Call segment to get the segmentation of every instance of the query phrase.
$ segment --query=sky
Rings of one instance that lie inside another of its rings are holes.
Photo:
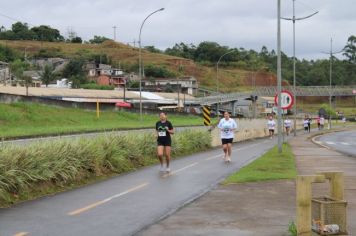
[[[153,46],[163,50],[181,42],[197,45],[204,41],[212,41],[231,48],[241,48],[258,51],[265,45],[269,51],[277,49],[277,0],[162,0],[60,0],[13,0],[2,2],[0,10],[0,24],[9,29],[13,23],[19,21],[28,23],[30,27],[41,25],[48,25],[59,30],[63,36],[67,37],[69,31],[73,31],[84,40],[92,39],[96,35],[114,39],[114,26],[116,26],[116,40],[126,44],[137,45],[141,25],[146,17],[151,13],[161,8],[166,8],[150,16],[144,24],[141,34],[142,46]],[[346,45],[348,37],[356,34],[356,0],[295,0],[295,18],[305,17],[318,11],[313,17],[295,22],[296,35],[296,58],[314,59],[328,58],[331,46],[331,37],[333,52],[340,51]],[[293,56],[293,25],[292,21],[281,20],[282,50],[289,56]],[[293,18],[293,0],[281,0],[281,16],[287,18]],[[343,56],[339,53],[338,58]]]

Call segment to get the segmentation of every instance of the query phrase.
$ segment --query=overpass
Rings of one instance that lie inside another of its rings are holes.
[[[212,105],[216,104],[232,102],[243,99],[245,100],[251,98],[251,95],[258,96],[275,96],[277,93],[277,86],[271,86],[269,87],[256,87],[255,91],[247,92],[240,92],[223,94],[211,96],[204,97],[195,99],[195,103],[203,105]],[[293,86],[286,86],[282,87],[282,90],[288,90],[295,93],[297,97],[300,96],[345,96],[356,96],[356,85],[351,86],[332,86],[331,88],[328,86],[297,86],[294,92]]]

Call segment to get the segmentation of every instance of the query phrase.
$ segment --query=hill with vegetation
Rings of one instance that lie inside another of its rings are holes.
[[[277,55],[274,49],[270,51],[263,45],[261,51],[247,50],[243,48],[230,48],[226,46],[222,46],[215,42],[204,41],[198,45],[188,44],[181,42],[163,51],[151,46],[145,46],[142,51],[143,64],[146,77],[157,78],[161,77],[172,78],[184,76],[193,76],[197,78],[201,87],[216,90],[217,85],[216,64],[219,60],[219,89],[223,92],[241,91],[249,89],[253,86],[271,86],[276,84],[276,67]],[[61,35],[58,30],[44,25],[30,28],[26,23],[17,22],[9,29],[0,28],[0,60],[11,63],[14,74],[21,77],[21,72],[31,66],[25,63],[23,59],[58,57],[66,58],[72,60],[67,69],[60,75],[73,80],[73,85],[85,84],[85,75],[81,69],[84,61],[93,61],[108,64],[128,72],[138,72],[138,62],[139,48],[110,40],[101,36],[96,36],[87,42],[78,37],[74,32],[66,39]],[[347,40],[343,52],[343,59],[332,57],[333,71],[333,85],[356,85],[356,37],[352,35]],[[296,59],[296,69],[297,85],[308,86],[329,85],[329,70],[330,60],[324,59],[312,60]],[[293,79],[293,59],[282,52],[282,77],[285,83],[291,83]],[[46,74],[51,75],[49,68]]]
[[[5,40],[0,40],[0,45],[3,49],[8,48],[15,51],[13,58],[22,58],[26,55],[27,58],[40,58],[59,57],[71,59],[76,58],[83,58],[89,60],[95,60],[99,62],[111,64],[115,67],[120,68],[127,72],[134,72],[138,73],[138,61],[139,49],[120,43],[108,40],[100,44],[84,44],[61,42],[52,42]],[[146,76],[150,76],[150,69],[154,74],[154,70],[163,70],[167,75],[167,77],[184,76],[194,76],[199,82],[201,87],[208,88],[216,90],[216,70],[215,66],[209,66],[194,62],[193,60],[180,57],[167,55],[162,53],[154,53],[147,50],[142,50],[142,58],[145,68],[145,72]],[[221,63],[219,66],[219,88],[223,91],[236,91],[245,90],[251,85],[253,72],[233,66],[228,66]],[[271,84],[275,80],[273,75],[267,72],[259,72],[259,78],[262,73]],[[6,61],[5,58],[0,58],[0,60]]]

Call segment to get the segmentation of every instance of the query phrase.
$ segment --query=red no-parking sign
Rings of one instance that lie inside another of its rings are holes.
[[[294,98],[291,92],[286,90],[282,90],[284,91],[281,91],[281,109],[283,109],[285,110],[289,109],[293,106],[294,102]],[[275,95],[275,104],[278,105],[278,95]]]

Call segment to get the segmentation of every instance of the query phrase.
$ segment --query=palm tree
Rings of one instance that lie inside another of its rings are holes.
[[[46,85],[47,88],[48,86],[48,84],[54,80],[56,79],[56,75],[54,73],[54,69],[53,67],[49,65],[45,65],[44,70],[41,74],[40,78],[42,82]]]

